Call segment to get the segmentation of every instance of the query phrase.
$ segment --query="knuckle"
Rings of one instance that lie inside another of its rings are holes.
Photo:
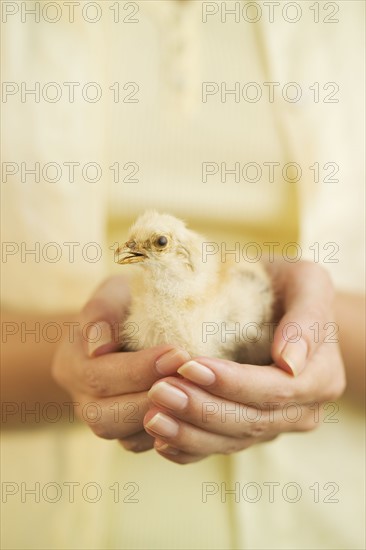
[[[309,396],[311,396],[314,392],[314,388],[311,380],[304,377],[303,379],[297,379],[296,382],[298,382],[294,385],[292,395],[292,399],[288,400],[298,403],[301,403],[309,400]]]
[[[331,381],[322,391],[319,399],[323,402],[333,402],[338,400],[344,392],[346,388],[346,380],[345,373],[343,372],[338,375],[334,377]]]
[[[259,422],[251,426],[250,433],[251,437],[254,438],[260,438],[264,436],[267,432],[267,427],[264,423],[260,422]]]
[[[100,438],[109,440],[111,439],[115,439],[115,436],[112,431],[110,425],[105,422],[101,420],[97,420],[96,422],[91,422],[90,420],[87,422],[90,429],[92,430],[94,434]]]
[[[190,429],[182,426],[179,431],[177,435],[169,438],[169,445],[170,445],[176,448],[181,452],[187,455],[198,455],[202,454],[202,441],[198,438],[196,434],[192,433]]]
[[[126,372],[127,370],[127,376],[134,386],[138,387],[142,387],[144,383],[145,379],[146,376],[143,374],[142,369],[138,368],[138,366],[135,362],[131,361],[132,362],[126,362],[125,367]]]
[[[101,397],[107,395],[107,388],[103,379],[100,375],[100,371],[94,366],[93,361],[86,363],[84,370],[83,377],[84,375],[84,381],[87,387],[89,392],[91,396]]]
[[[263,422],[257,422],[247,426],[247,427],[242,433],[242,437],[248,437],[252,439],[260,438],[264,436],[266,434],[267,430],[267,425]]]
[[[297,389],[295,385],[289,384],[283,384],[277,387],[273,393],[269,401],[274,403],[278,402],[282,403],[292,401],[297,398]]]
[[[120,440],[120,442],[124,449],[131,452],[136,453],[140,453],[152,448],[153,444],[152,442],[147,443],[146,441],[141,441],[137,438],[132,438],[130,439],[124,439]]]

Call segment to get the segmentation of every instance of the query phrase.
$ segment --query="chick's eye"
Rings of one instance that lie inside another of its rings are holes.
[[[167,246],[168,240],[165,236],[161,236],[157,239],[156,243],[157,241],[158,246],[163,247]]]

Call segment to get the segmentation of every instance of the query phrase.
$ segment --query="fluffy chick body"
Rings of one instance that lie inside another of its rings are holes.
[[[151,211],[141,216],[130,230],[128,243],[120,252],[124,255],[119,263],[139,263],[139,268],[132,282],[132,300],[128,318],[124,321],[121,335],[122,349],[134,351],[166,343],[185,349],[192,357],[203,355],[256,364],[270,364],[270,324],[272,317],[273,293],[268,275],[260,263],[240,262],[221,262],[217,256],[211,256],[209,261],[203,261],[203,247],[207,240],[202,236],[186,228],[183,222],[171,216]],[[161,242],[168,241],[163,247],[159,245],[159,238]],[[131,249],[136,255],[130,257]]]

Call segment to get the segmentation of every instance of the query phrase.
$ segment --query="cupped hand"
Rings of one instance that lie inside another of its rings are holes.
[[[244,365],[233,362],[211,358],[199,357],[184,363],[177,369],[182,378],[168,377],[155,383],[149,393],[152,406],[144,417],[144,429],[155,439],[154,448],[163,456],[171,461],[183,464],[197,461],[209,455],[217,453],[229,454],[272,439],[284,432],[313,430],[322,420],[322,405],[339,397],[345,389],[344,367],[337,341],[337,328],[333,316],[333,287],[327,273],[315,264],[301,262],[297,264],[278,263],[272,267],[271,272],[278,297],[278,309],[280,320],[274,333],[272,348],[273,365],[266,366]]]
[[[53,375],[56,380],[71,396],[78,416],[87,423],[96,435],[108,439],[118,439],[126,449],[138,452],[152,448],[154,439],[143,429],[143,418],[149,408],[147,393],[154,382],[163,376],[174,372],[181,363],[189,359],[187,352],[165,345],[136,352],[120,352],[121,346],[118,335],[130,301],[128,286],[124,276],[115,276],[110,278],[98,288],[81,312],[73,338],[62,342],[55,355],[53,366]],[[168,356],[169,362],[168,368],[164,368],[163,355]],[[162,372],[157,371],[158,366]]]

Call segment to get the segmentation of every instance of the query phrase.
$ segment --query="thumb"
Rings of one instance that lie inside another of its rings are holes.
[[[130,296],[127,282],[125,276],[118,275],[109,278],[100,285],[84,307],[79,318],[80,320],[84,352],[90,357],[95,357],[108,353],[117,351],[121,346],[119,340],[120,325],[127,312],[130,301]]]
[[[326,334],[326,324],[333,319],[333,306],[334,294],[333,285],[327,272],[318,265],[306,261],[293,265],[287,270],[282,295],[285,313],[275,331],[272,347],[272,356],[275,362],[279,367],[295,376],[300,374],[304,370],[307,361],[324,341]]]

